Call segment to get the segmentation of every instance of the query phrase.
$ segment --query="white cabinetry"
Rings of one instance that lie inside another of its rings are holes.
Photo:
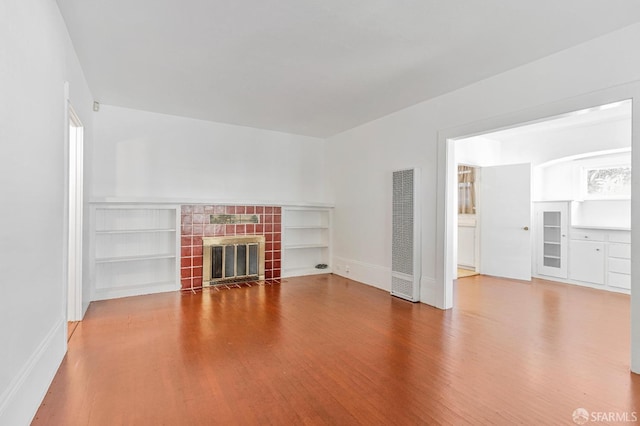
[[[570,245],[570,270],[569,279],[594,284],[603,285],[605,281],[605,243],[596,241],[585,241],[572,239]]]
[[[288,207],[283,209],[283,234],[282,238],[283,250],[283,265],[282,276],[286,277],[308,275],[331,272],[330,262],[331,256],[330,250],[331,236],[331,208],[318,208]],[[318,265],[327,265],[326,268],[317,268]]]
[[[631,278],[630,274],[631,264],[631,254],[630,233],[622,232],[611,232],[609,235],[609,246],[607,262],[608,271],[607,278],[607,284],[612,287],[619,289],[630,290],[631,286]]]
[[[476,270],[476,251],[477,245],[476,232],[477,230],[476,225],[477,223],[475,215],[458,215],[458,253],[457,266],[465,269]]]
[[[569,280],[575,283],[592,286],[618,292],[628,292],[630,288],[630,272],[631,258],[630,231],[622,230],[584,227],[580,228],[576,227],[571,230],[569,269]]]
[[[630,231],[622,228],[610,228],[594,226],[571,226],[570,201],[558,201],[556,202],[535,202],[536,225],[535,252],[536,259],[535,275],[541,278],[551,277],[558,281],[618,292],[629,292],[631,280],[630,275],[631,256]]]
[[[568,222],[568,202],[545,202],[543,203],[536,203],[536,239],[537,243],[536,252],[537,259],[536,264],[536,274],[560,278],[567,278],[567,244]]]
[[[175,290],[179,288],[178,273],[179,269],[178,242],[178,206],[148,206],[109,204],[101,204],[92,208],[92,247],[91,254],[92,300],[98,300]]]

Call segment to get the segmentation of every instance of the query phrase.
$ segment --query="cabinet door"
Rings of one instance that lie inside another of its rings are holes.
[[[566,203],[546,203],[537,206],[537,248],[538,252],[537,269],[537,274],[561,278],[567,278],[567,228],[568,230],[567,218],[568,209]]]
[[[572,240],[570,244],[569,257],[569,265],[570,269],[569,278],[573,280],[586,282],[596,284],[604,284],[605,276],[604,248],[605,244],[602,242],[584,241]]]

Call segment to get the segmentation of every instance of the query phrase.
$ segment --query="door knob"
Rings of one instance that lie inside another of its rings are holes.
[[[523,230],[528,231],[529,229],[528,225],[527,227],[526,225],[523,229]]]

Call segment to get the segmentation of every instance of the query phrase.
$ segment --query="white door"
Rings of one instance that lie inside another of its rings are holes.
[[[529,163],[503,166],[485,167],[481,169],[481,179],[478,186],[479,197],[480,245],[480,273],[494,276],[531,281],[531,234],[529,230],[531,218],[531,167]]]

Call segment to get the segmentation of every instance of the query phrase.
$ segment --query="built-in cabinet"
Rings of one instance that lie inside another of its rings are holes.
[[[179,227],[179,206],[150,206],[111,204],[99,204],[92,207],[91,261],[92,293],[92,300],[97,300],[174,290],[179,289],[179,251],[178,247]]]
[[[537,266],[539,274],[560,278],[567,278],[567,254],[568,212],[568,202],[558,202],[556,203],[537,203],[535,208],[539,243],[537,249]]]
[[[594,229],[587,227],[581,228],[577,227],[572,229],[571,236],[571,251],[576,251],[570,262],[570,270],[569,279],[601,286],[609,290],[618,291],[630,289],[630,256],[631,252],[630,231],[613,229]]]
[[[570,219],[570,202],[535,202],[536,222],[536,252],[535,275],[542,278],[551,277],[565,282],[620,292],[628,292],[630,288],[630,258],[631,250],[629,230],[594,226],[572,225]]]
[[[331,257],[331,209],[316,207],[287,207],[283,209],[282,224],[283,228],[282,243],[282,259],[283,263],[282,276],[286,277],[328,273],[332,272],[330,263]]]
[[[478,248],[477,237],[477,221],[475,215],[462,215],[458,215],[458,250],[457,267],[460,268],[475,271],[477,267],[477,252]]]
[[[571,264],[570,279],[572,280],[601,285],[605,284],[605,245],[603,242],[591,241],[585,241],[572,239],[570,243],[570,266]]]

